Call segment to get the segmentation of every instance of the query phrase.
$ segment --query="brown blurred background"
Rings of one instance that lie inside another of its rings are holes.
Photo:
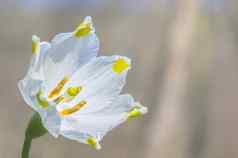
[[[24,137],[24,131],[33,112],[24,102],[20,95],[16,85],[26,72],[31,54],[31,34],[37,34],[43,40],[50,40],[57,32],[67,32],[73,30],[86,15],[91,15],[94,20],[97,32],[101,42],[101,48],[100,55],[122,54],[132,58],[133,68],[129,73],[127,87],[123,90],[132,94],[145,105],[149,107],[149,113],[143,117],[122,125],[106,136],[102,143],[103,147],[102,151],[97,151],[85,145],[62,138],[56,139],[48,135],[33,141],[31,153],[31,158],[82,158],[86,157],[109,158],[231,158],[238,158],[238,107],[237,103],[238,95],[238,2],[234,0],[123,0],[116,1],[104,0],[54,0],[50,1],[44,0],[0,0],[0,127],[0,158],[19,158]]]

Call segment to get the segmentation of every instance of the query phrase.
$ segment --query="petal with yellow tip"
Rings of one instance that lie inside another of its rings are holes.
[[[120,56],[102,56],[94,59],[76,71],[71,78],[69,83],[73,86],[78,85],[83,85],[84,89],[81,93],[79,94],[85,96],[83,97],[100,96],[109,96],[107,97],[118,95],[121,91],[125,83],[126,78],[130,65],[130,59],[126,57]],[[118,59],[122,59],[128,64],[128,68],[124,70],[124,72],[119,75],[113,71],[112,72],[112,68],[115,63]],[[86,108],[82,111],[88,111],[91,107]],[[99,108],[100,106],[101,105],[96,106]]]
[[[128,116],[128,111],[132,111],[132,109],[138,109],[140,112],[140,114],[144,114],[147,112],[147,108],[142,106],[138,103],[135,103],[133,97],[127,94],[125,95],[121,95],[116,97],[112,100],[104,100],[101,104],[105,105],[94,111],[93,111],[83,114],[80,112],[74,115],[70,115],[66,117],[64,117],[64,121],[62,123],[61,129],[64,136],[78,141],[83,142],[82,137],[82,135],[89,135],[96,139],[98,142],[110,131],[114,128],[126,121]],[[93,103],[95,104],[90,104],[92,98],[88,98],[88,105],[84,109],[96,107],[100,104],[100,100],[98,100],[99,104]],[[95,145],[96,141],[90,140],[90,145]],[[138,115],[133,112],[133,116]]]
[[[91,24],[87,23],[83,23],[79,25],[75,31],[74,34],[75,37],[80,38],[87,35],[92,31]]]
[[[93,26],[88,27],[89,25],[88,24],[93,25],[92,21],[90,17],[86,17],[83,23],[83,24],[87,24],[82,27],[85,28],[90,28],[91,30],[89,34],[88,35],[77,38],[74,36],[74,32],[62,33],[56,35],[51,41],[51,47],[48,51],[44,61],[43,70],[46,83],[46,91],[51,91],[54,86],[55,82],[57,82],[61,79],[66,75],[71,76],[75,71],[75,70],[89,62],[90,60],[95,58],[97,56],[99,49],[99,40],[94,30],[95,30]],[[87,29],[83,29],[84,34]]]
[[[34,35],[32,37],[32,53],[35,54],[38,52],[39,52],[40,48],[40,38],[38,36]]]
[[[86,141],[87,144],[98,150],[102,149],[101,148],[100,144],[98,142],[95,138],[91,137],[89,137]]]
[[[116,60],[113,65],[112,68],[115,73],[120,74],[129,67],[129,65],[125,59],[121,58],[120,58]]]
[[[89,17],[86,17],[82,23],[75,29],[74,33],[73,33],[76,38],[80,38],[86,36],[92,32],[93,30],[94,32],[93,27],[92,21],[91,17],[87,16]]]

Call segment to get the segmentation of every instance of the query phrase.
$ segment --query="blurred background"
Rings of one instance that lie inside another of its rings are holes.
[[[56,33],[72,31],[83,19],[87,15],[92,15],[101,44],[100,55],[109,55],[118,54],[125,55],[131,58],[133,62],[133,67],[128,76],[128,82],[124,92],[129,92],[144,105],[149,106],[149,113],[143,117],[126,123],[109,133],[102,142],[103,147],[102,151],[96,151],[88,146],[63,138],[55,139],[50,135],[34,140],[31,152],[31,158],[82,158],[86,157],[109,158],[226,158],[238,158],[238,107],[237,103],[238,95],[238,18],[238,1],[234,0],[126,0],[111,1],[107,0],[14,0],[0,0],[0,124],[0,158],[19,158],[24,137],[24,131],[33,112],[24,102],[17,88],[17,82],[25,75],[31,54],[31,34],[37,34],[43,40],[50,40]]]

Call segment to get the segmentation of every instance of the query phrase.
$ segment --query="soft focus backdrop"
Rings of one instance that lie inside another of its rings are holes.
[[[0,127],[0,158],[19,158],[24,137],[24,131],[33,112],[24,102],[17,88],[17,82],[25,75],[31,54],[31,34],[37,34],[43,40],[50,40],[57,32],[67,32],[73,30],[82,21],[84,16],[89,15],[93,17],[97,32],[101,42],[100,55],[109,55],[118,54],[125,55],[131,58],[133,62],[133,67],[128,76],[128,82],[124,91],[132,94],[145,105],[149,107],[149,113],[143,117],[124,124],[106,136],[102,143],[103,149],[100,151],[96,151],[88,146],[62,138],[56,139],[48,135],[33,141],[31,153],[32,158],[112,158],[237,158],[238,154],[238,66],[238,4],[237,0],[120,0],[116,1],[104,0],[21,0],[0,0]]]

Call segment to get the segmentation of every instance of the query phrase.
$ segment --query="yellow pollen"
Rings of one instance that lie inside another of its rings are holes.
[[[80,86],[78,87],[71,87],[67,89],[67,94],[70,96],[74,97],[78,95],[78,92],[79,94],[82,89],[82,87]]]
[[[86,143],[94,148],[97,148],[97,140],[95,138],[91,137],[89,137],[86,141]]]
[[[84,22],[82,23],[76,28],[74,32],[74,36],[78,38],[88,35],[92,30],[92,26],[91,25],[93,24],[86,22],[88,23]]]
[[[120,58],[121,59],[117,59],[114,63],[112,67],[112,69],[115,73],[120,74],[126,69],[130,66],[129,65],[124,59]]]
[[[60,115],[63,116],[67,116],[78,111],[84,106],[85,106],[85,105],[87,102],[83,100],[81,101],[77,104],[71,108],[65,109],[60,112]]]
[[[58,96],[61,91],[66,83],[70,80],[69,79],[66,75],[57,85],[49,94],[48,97],[50,99],[54,97]]]
[[[35,54],[39,51],[40,47],[39,44],[40,46],[40,38],[35,35],[33,35],[32,38],[32,53]]]
[[[42,108],[46,108],[49,107],[49,103],[47,102],[48,101],[43,98],[42,97],[42,91],[38,91],[36,95],[36,97],[37,101]]]

